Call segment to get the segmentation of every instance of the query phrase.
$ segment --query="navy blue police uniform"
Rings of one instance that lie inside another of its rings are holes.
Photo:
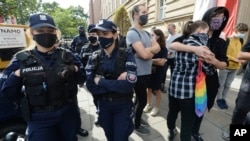
[[[100,47],[97,41],[97,37],[91,36],[88,37],[89,43],[86,44],[82,47],[80,55],[81,57],[81,61],[84,67],[86,66],[89,56],[95,51],[99,49],[100,49]],[[93,32],[90,30],[95,27],[95,24],[90,24],[88,27],[87,32],[88,30],[88,34],[89,33]]]
[[[98,95],[99,119],[99,125],[103,128],[108,141],[127,141],[134,128],[132,118],[132,109],[133,105],[132,100],[134,83],[135,83],[137,79],[136,74],[136,64],[134,56],[132,52],[122,48],[115,46],[113,50],[110,55],[106,55],[103,48],[95,52],[91,55],[85,68],[87,76],[86,86],[92,95]],[[97,24],[94,30],[98,29],[103,30],[116,31],[116,26],[111,21],[103,20]],[[118,78],[123,72],[127,72],[126,80],[117,80]],[[97,85],[94,81],[95,76],[100,78],[100,79]]]
[[[25,95],[21,100],[21,108],[24,119],[27,121],[27,128],[26,133],[28,141],[53,141],[57,140],[64,141],[77,141],[77,137],[76,135],[79,129],[79,111],[77,103],[77,83],[83,83],[85,79],[85,74],[81,62],[68,50],[54,47],[53,49],[46,53],[38,51],[38,46],[33,49],[20,51],[15,55],[6,69],[12,72],[7,77],[4,81],[1,91],[4,96],[11,100],[14,100],[19,97],[20,91],[23,89]],[[31,15],[30,19],[30,28],[49,27],[56,29],[53,19],[48,15],[40,13],[38,14]],[[20,78],[14,74],[15,70],[20,70]],[[57,40],[52,40],[52,47],[55,42]],[[78,69],[76,70],[75,65]]]
[[[71,51],[76,55],[80,55],[81,50],[83,46],[87,43],[87,39],[84,28],[83,26],[78,26],[77,31],[78,29],[79,34],[74,37],[72,42],[71,45]]]

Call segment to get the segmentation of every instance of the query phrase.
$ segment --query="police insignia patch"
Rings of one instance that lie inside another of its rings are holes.
[[[128,72],[127,75],[127,80],[131,83],[135,83],[137,81],[137,77],[135,73],[131,72]]]

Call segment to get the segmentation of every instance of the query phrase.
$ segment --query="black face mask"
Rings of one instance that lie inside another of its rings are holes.
[[[108,38],[100,37],[98,39],[100,46],[104,49],[106,49],[112,45],[114,41],[114,40],[113,36],[112,38]]]
[[[139,24],[142,25],[142,26],[147,24],[148,20],[148,15],[142,15],[139,17],[140,21]]]
[[[79,35],[81,36],[85,36],[85,32],[83,31],[79,31]]]
[[[91,36],[89,36],[88,39],[91,43],[96,43],[97,41],[97,37]]]
[[[56,43],[57,39],[57,35],[55,34],[43,33],[45,34],[38,34],[33,36],[33,41],[34,39],[37,43],[38,44],[45,48],[49,48],[51,47]]]

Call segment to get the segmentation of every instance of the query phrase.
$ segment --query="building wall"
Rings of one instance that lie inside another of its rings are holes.
[[[90,0],[89,3],[89,16],[90,16],[89,20],[89,24],[95,24],[101,19],[102,19],[103,16],[102,11],[103,7],[102,9],[102,1],[100,0]]]
[[[95,6],[93,20],[95,24],[100,18],[107,18],[111,20],[113,20],[113,16],[115,12],[115,10],[121,6],[123,3],[130,17],[131,17],[131,12],[134,5],[139,4],[144,4],[148,7],[149,20],[147,25],[145,25],[145,29],[149,31],[152,26],[154,26],[161,29],[166,33],[167,28],[167,24],[171,23],[175,24],[177,28],[177,32],[181,32],[183,24],[187,21],[192,20],[194,10],[195,0],[92,0],[93,2],[102,4],[102,6]],[[240,0],[239,9],[237,19],[237,23],[242,22],[246,23],[249,27],[250,25],[250,21],[249,19],[244,17],[248,17],[250,10],[249,8],[250,2],[249,0]],[[164,12],[162,18],[160,18],[161,13],[160,10],[161,9],[160,5],[163,1],[164,4],[163,9]],[[100,14],[97,16],[98,12]],[[131,22],[132,24],[132,18],[131,20],[130,18]]]
[[[238,8],[237,23],[246,23],[248,26],[250,30],[250,21],[249,18],[245,18],[248,17],[249,17],[250,9],[249,10],[250,1],[248,0],[239,0],[239,7],[241,8]],[[245,35],[245,39],[250,39],[250,31],[249,31],[247,35],[246,37]]]

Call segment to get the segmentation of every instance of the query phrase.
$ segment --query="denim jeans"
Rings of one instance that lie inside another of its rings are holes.
[[[224,70],[219,70],[219,79],[220,87],[219,87],[217,95],[217,99],[226,99],[226,97],[229,91],[231,84],[233,81],[235,77],[237,70],[233,69],[222,69]]]

